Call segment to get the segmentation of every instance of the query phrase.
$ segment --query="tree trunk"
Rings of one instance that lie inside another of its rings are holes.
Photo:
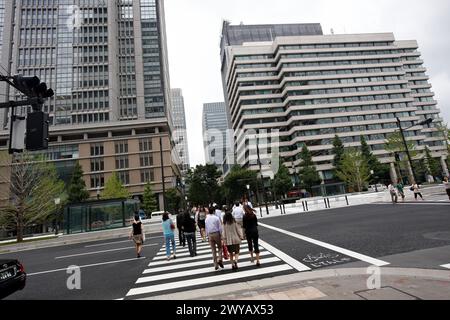
[[[17,242],[23,242],[23,232],[24,228],[23,219],[23,213],[19,211],[18,213],[17,222]]]

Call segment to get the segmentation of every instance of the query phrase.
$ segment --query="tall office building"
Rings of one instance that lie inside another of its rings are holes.
[[[180,161],[180,167],[184,175],[190,168],[188,144],[187,131],[185,111],[184,100],[181,89],[175,88],[171,90],[172,96],[172,110],[173,134],[173,138],[175,145],[176,150],[178,154]]]
[[[335,35],[323,35],[319,24],[295,25],[277,25],[233,26],[224,21],[222,35],[221,50],[223,85],[230,115],[231,126],[235,131],[235,145],[238,164],[257,170],[255,136],[246,139],[246,132],[252,130],[260,135],[265,130],[279,130],[279,150],[282,160],[292,172],[301,164],[299,153],[304,144],[313,152],[315,164],[325,181],[333,178],[333,167],[332,140],[336,134],[342,139],[346,147],[359,147],[361,135],[365,136],[374,154],[384,163],[391,163],[391,177],[396,179],[393,155],[385,150],[385,139],[397,129],[396,117],[400,118],[403,128],[409,127],[421,120],[431,118],[435,121],[430,125],[416,126],[405,132],[407,139],[415,144],[417,150],[422,151],[427,145],[435,158],[440,158],[443,171],[448,171],[444,160],[447,156],[443,138],[435,126],[442,121],[416,41],[397,41],[392,33]],[[269,137],[266,146],[270,150],[275,144]]]
[[[50,147],[45,153],[48,159],[55,162],[63,177],[68,179],[75,161],[79,161],[83,168],[85,180],[93,198],[99,188],[101,189],[114,171],[133,195],[141,196],[145,184],[150,180],[161,201],[162,179],[161,168],[164,167],[164,175],[167,188],[173,187],[180,170],[171,160],[171,103],[163,0],[16,0],[5,1],[4,23],[2,47],[1,72],[12,74],[37,75],[55,91],[55,96],[46,103],[44,109],[50,116]],[[0,87],[0,97],[3,101],[21,97],[14,89],[2,83]],[[7,112],[0,112],[0,129],[7,129],[9,120]],[[0,148],[7,148],[9,131],[0,131]],[[160,137],[162,141],[163,164],[160,159]]]
[[[221,169],[226,157],[233,153],[231,149],[232,139],[229,134],[229,127],[228,125],[229,121],[227,115],[226,104],[223,102],[217,102],[215,103],[205,103],[203,107],[203,114],[202,118],[203,130],[203,139],[206,163],[210,164],[214,164]]]

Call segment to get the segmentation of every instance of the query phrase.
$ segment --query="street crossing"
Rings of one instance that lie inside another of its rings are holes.
[[[251,260],[247,242],[243,241],[240,248],[239,265],[239,271],[233,271],[229,260],[223,260],[225,269],[214,270],[212,252],[208,242],[202,242],[202,238],[198,234],[197,239],[197,256],[190,257],[188,246],[180,247],[178,236],[176,236],[176,258],[167,262],[165,243],[137,280],[134,286],[127,294],[125,299],[143,299],[171,293],[196,289],[214,287],[220,285],[284,275],[301,271],[309,271],[309,268],[299,263],[295,265],[286,254],[269,245],[270,250],[260,245],[260,260],[261,266],[257,267]]]

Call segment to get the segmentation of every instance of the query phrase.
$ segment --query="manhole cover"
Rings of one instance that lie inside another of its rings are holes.
[[[423,235],[424,237],[425,238],[435,240],[439,240],[450,241],[450,231],[441,231],[439,232],[427,233]]]

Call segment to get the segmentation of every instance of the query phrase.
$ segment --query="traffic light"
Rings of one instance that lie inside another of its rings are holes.
[[[27,117],[26,134],[26,150],[33,151],[43,150],[48,149],[49,133],[49,115],[43,112],[39,111],[37,112],[29,113]]]
[[[46,83],[40,81],[39,77],[35,76],[27,76],[17,75],[13,77],[13,83],[16,88],[27,96],[30,97],[34,97],[46,99],[54,96],[54,93],[52,89],[48,89]]]

